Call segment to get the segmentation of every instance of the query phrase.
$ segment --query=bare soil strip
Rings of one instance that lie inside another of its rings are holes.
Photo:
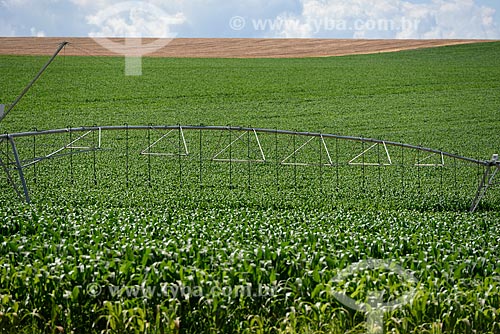
[[[493,40],[366,40],[344,39],[232,39],[210,38],[182,38],[170,40],[145,39],[136,42],[142,47],[126,50],[130,54],[143,54],[150,57],[208,58],[288,58],[321,57],[363,54],[368,54],[452,45],[486,42],[493,42]],[[123,37],[108,39],[123,46],[120,54],[109,50],[91,38],[47,38],[25,37],[14,38],[6,37],[0,37],[0,55],[52,55],[58,44],[63,41],[71,42],[64,50],[64,55],[73,56],[116,56],[123,55],[125,45]],[[155,42],[165,45],[158,50],[149,43]],[[105,42],[106,38],[100,41]]]

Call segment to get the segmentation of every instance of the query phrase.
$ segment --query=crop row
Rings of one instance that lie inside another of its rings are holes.
[[[102,208],[90,205],[86,208],[59,205],[19,206],[2,209],[2,239],[0,244],[1,326],[3,332],[55,332],[63,327],[66,332],[142,332],[153,333],[176,332],[179,327],[185,332],[364,332],[365,313],[351,310],[336,299],[334,292],[343,292],[362,303],[370,290],[385,291],[385,298],[396,298],[412,287],[416,292],[410,303],[385,314],[384,327],[398,333],[423,332],[494,332],[499,331],[500,285],[498,214],[471,214],[399,212],[370,212],[338,210],[334,213],[303,209],[259,210],[225,207],[221,204],[218,208],[200,209],[171,205],[142,208]],[[380,269],[349,273],[341,282],[334,279],[351,264],[372,258],[390,260],[412,273],[417,281],[408,283],[403,276]]]

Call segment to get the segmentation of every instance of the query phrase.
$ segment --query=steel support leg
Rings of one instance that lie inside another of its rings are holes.
[[[3,152],[0,152],[0,165],[1,167],[4,171],[6,175],[7,181],[12,187],[14,190],[17,196],[21,199],[23,199],[23,197],[19,190],[18,186],[14,180],[11,174],[11,170],[9,166],[10,164],[10,160],[7,152],[6,154],[5,152],[5,163],[2,158],[2,154],[4,154]],[[0,142],[1,143],[3,142],[3,138]]]
[[[476,195],[474,199],[470,208],[470,212],[475,212],[480,202],[484,197],[486,193],[488,188],[493,184],[494,179],[496,175],[500,169],[500,165],[498,163],[498,154],[494,154],[491,161],[487,167],[479,185]]]
[[[20,161],[17,149],[15,142],[13,138],[9,136],[8,139],[11,145],[13,153],[15,160],[16,167],[18,171],[19,175],[21,181],[26,202],[28,203],[32,202],[30,200],[29,193],[26,181],[24,176],[23,169],[23,168]]]

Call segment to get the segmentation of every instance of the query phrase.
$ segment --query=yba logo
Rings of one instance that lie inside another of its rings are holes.
[[[105,8],[94,15],[87,17],[88,23],[99,27],[99,30],[90,34],[97,43],[111,51],[125,56],[125,75],[137,76],[142,74],[142,57],[163,48],[175,38],[177,34],[171,31],[171,26],[182,24],[185,20],[184,16],[180,13],[171,15],[155,5],[140,1],[129,1],[119,3]],[[157,39],[149,43],[143,44],[142,37],[155,37]],[[111,37],[124,37],[124,43],[111,40]]]

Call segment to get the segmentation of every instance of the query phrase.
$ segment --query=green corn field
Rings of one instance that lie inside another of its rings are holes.
[[[45,159],[24,170],[32,201],[28,204],[17,196],[2,170],[0,180],[0,333],[500,333],[500,192],[491,188],[475,213],[467,212],[485,170],[447,159],[444,165],[419,166],[426,156],[392,150],[394,166],[325,165],[327,146],[334,160],[347,161],[368,148],[364,143],[312,142],[295,156],[290,156],[305,140],[262,135],[262,148],[269,163],[227,163],[209,159],[241,134],[242,146],[231,151],[231,158],[259,159],[252,132],[224,132],[213,134],[185,131],[189,154],[168,156],[140,154],[167,131],[128,131],[102,132],[102,149]],[[195,125],[246,126],[364,137],[423,146],[486,161],[500,151],[500,43],[486,43],[372,55],[301,59],[198,59],[144,58],[142,77],[123,76],[123,58],[59,56],[24,99],[0,125],[0,133],[111,125]],[[0,56],[0,102],[12,101],[48,58],[39,56]],[[81,135],[70,131],[58,135],[16,138],[19,154],[25,160],[49,154]],[[155,150],[184,149],[175,131],[171,140]],[[311,166],[280,164],[286,157],[318,162]],[[78,146],[91,147],[98,141],[96,130],[80,141]],[[386,157],[384,151],[373,148],[370,162]],[[380,328],[370,327],[370,315],[378,315]],[[0,152],[10,154],[8,140],[0,143]],[[68,147],[67,153],[76,153],[80,148]]]

